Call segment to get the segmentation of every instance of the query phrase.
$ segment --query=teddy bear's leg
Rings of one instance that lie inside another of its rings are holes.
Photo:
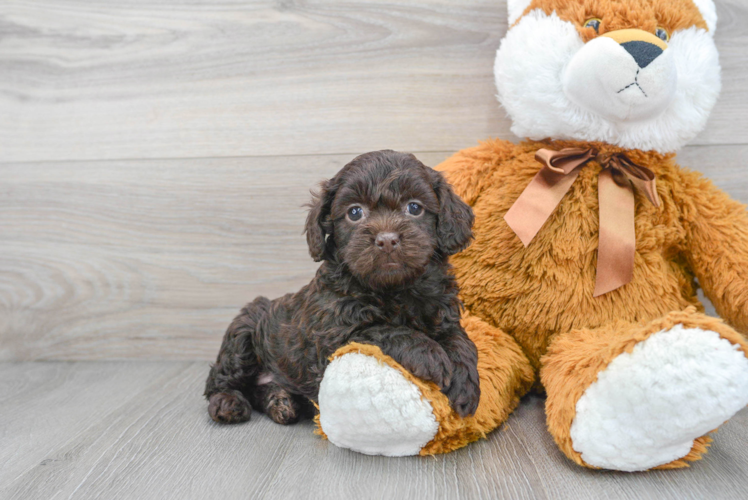
[[[583,466],[629,471],[687,466],[687,462],[699,459],[711,440],[705,435],[719,426],[748,404],[748,344],[742,336],[718,319],[705,316],[690,308],[640,326],[619,322],[594,330],[582,329],[555,338],[541,361],[541,380],[547,392],[546,411],[549,430],[563,452],[574,461]]]
[[[478,366],[481,388],[481,399],[475,415],[462,419],[450,408],[448,400],[435,384],[417,379],[375,346],[362,344],[350,344],[338,350],[326,370],[319,392],[319,430],[335,445],[363,453],[388,456],[425,455],[452,451],[480,438],[500,425],[517,405],[521,396],[528,391],[534,380],[534,373],[529,362],[513,339],[503,332],[474,317],[465,317],[462,321],[466,331],[478,348]]]

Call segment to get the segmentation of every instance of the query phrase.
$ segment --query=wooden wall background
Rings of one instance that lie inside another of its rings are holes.
[[[316,267],[308,256],[301,232],[309,189],[361,152],[385,148],[411,151],[433,166],[455,151],[492,135],[513,140],[506,117],[495,101],[492,74],[493,56],[506,30],[505,0],[327,1],[237,1],[119,0],[115,1],[21,0],[0,3],[0,360],[213,359],[225,327],[241,305],[258,294],[273,296],[297,289],[311,278]],[[681,164],[701,170],[740,201],[748,202],[745,159],[748,155],[748,29],[748,4],[743,0],[718,0],[719,26],[715,37],[723,66],[723,92],[705,131],[680,153]]]

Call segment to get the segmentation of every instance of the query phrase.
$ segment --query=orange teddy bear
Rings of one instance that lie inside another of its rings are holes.
[[[495,71],[500,101],[512,118],[514,133],[531,139],[518,145],[496,139],[459,152],[438,167],[475,212],[474,244],[452,258],[466,310],[463,324],[479,350],[482,398],[476,416],[459,419],[435,385],[420,381],[372,346],[350,345],[337,352],[325,375],[319,399],[321,429],[334,444],[366,453],[396,455],[440,453],[459,448],[497,428],[532,387],[546,391],[547,426],[563,453],[582,466],[626,471],[681,467],[705,454],[709,433],[748,404],[748,344],[740,332],[748,332],[748,216],[744,208],[698,174],[677,166],[674,152],[702,129],[721,88],[718,55],[712,39],[717,20],[713,0],[509,0],[510,28],[497,53]],[[696,279],[727,323],[705,316],[696,295]]]

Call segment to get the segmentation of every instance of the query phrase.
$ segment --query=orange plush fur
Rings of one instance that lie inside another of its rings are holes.
[[[575,22],[585,43],[597,35],[593,28],[583,27],[586,20],[593,18],[602,19],[598,34],[605,34],[606,32],[635,27],[653,33],[658,26],[664,28],[669,32],[694,26],[707,30],[707,26],[698,9],[693,3],[687,3],[680,0],[628,0],[624,2],[618,2],[594,0],[533,0],[524,12],[540,9],[549,15],[555,11],[561,18]]]
[[[492,141],[459,153],[439,167],[476,213],[474,244],[452,259],[466,307],[471,313],[512,334],[536,370],[552,336],[581,327],[598,328],[619,319],[641,324],[693,305],[703,310],[696,296],[695,276],[706,288],[715,289],[715,305],[722,316],[743,331],[748,331],[748,311],[736,306],[746,303],[748,288],[723,292],[721,288],[746,282],[746,276],[733,280],[735,273],[746,273],[737,263],[748,261],[748,218],[742,205],[731,199],[698,174],[680,169],[673,161],[674,155],[625,151],[633,161],[655,171],[662,208],[656,208],[640,193],[636,192],[636,254],[633,280],[630,284],[597,298],[592,297],[596,272],[598,225],[597,179],[601,168],[595,160],[583,167],[578,178],[533,242],[526,249],[502,217],[541,167],[533,156],[538,148],[594,147],[603,152],[622,152],[621,148],[603,144],[566,141],[527,142],[517,145],[502,141]],[[714,250],[718,249],[720,254],[729,248],[724,258],[717,259]],[[738,300],[736,304],[726,300],[727,296]],[[722,287],[713,283],[718,276]]]
[[[540,372],[537,388],[560,389],[550,392],[547,404],[549,430],[565,453],[582,465],[580,455],[573,450],[568,432],[579,397],[611,360],[641,340],[675,322],[714,330],[748,353],[748,344],[734,329],[716,319],[706,317],[696,295],[695,276],[707,288],[720,314],[742,332],[748,331],[748,309],[740,306],[748,302],[748,271],[738,263],[748,261],[748,217],[743,206],[728,197],[700,175],[676,166],[673,155],[627,150],[630,159],[655,171],[662,208],[653,207],[641,193],[636,193],[636,255],[634,277],[630,284],[595,299],[592,295],[595,282],[598,228],[597,177],[602,167],[594,161],[585,166],[565,197],[532,243],[526,249],[502,218],[541,166],[533,157],[538,148],[594,147],[605,153],[624,152],[619,148],[605,144],[568,141],[524,142],[518,145],[496,139],[458,153],[438,167],[475,212],[475,243],[452,260],[461,287],[463,300],[469,313],[496,327],[513,354],[518,347],[525,356],[516,358],[515,373]],[[684,466],[687,461],[698,459],[705,450],[706,438],[694,443],[694,452],[668,466]],[[517,396],[526,393],[525,376],[512,375]],[[465,329],[474,336],[469,322]]]

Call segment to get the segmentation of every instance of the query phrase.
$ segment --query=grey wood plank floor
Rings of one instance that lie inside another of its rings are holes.
[[[201,391],[208,367],[206,362],[109,362],[62,362],[0,363],[0,499],[169,499],[198,498],[410,498],[530,499],[557,498],[591,499],[740,498],[745,497],[745,472],[748,468],[748,410],[744,410],[718,431],[710,453],[689,469],[643,473],[600,472],[580,468],[561,455],[545,428],[542,397],[528,396],[504,427],[483,440],[451,454],[433,457],[388,458],[367,456],[337,448],[313,434],[311,421],[284,428],[255,412],[250,422],[236,426],[218,426],[209,420]]]

